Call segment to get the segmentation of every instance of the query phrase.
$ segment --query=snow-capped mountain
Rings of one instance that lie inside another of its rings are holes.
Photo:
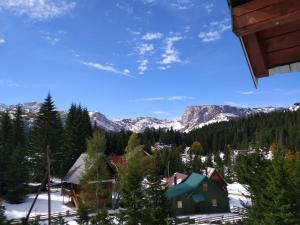
[[[234,119],[246,117],[258,113],[269,113],[277,110],[286,110],[295,111],[300,109],[300,104],[296,104],[288,108],[263,107],[255,108],[247,108],[222,105],[188,106],[180,118],[172,120],[164,120],[151,117],[142,117],[113,120],[109,119],[104,115],[99,112],[90,111],[89,113],[92,124],[96,124],[99,128],[113,132],[117,132],[123,129],[126,130],[130,130],[134,132],[142,132],[147,128],[152,128],[156,129],[160,128],[165,129],[171,129],[178,130],[182,132],[188,132],[206,125],[223,121],[228,121]],[[41,104],[42,103],[33,102],[21,104],[25,113],[25,117],[29,124],[31,124],[36,114],[40,108]],[[10,106],[0,103],[0,112],[8,111],[12,116],[16,109],[15,105]],[[66,111],[59,110],[63,121],[65,121],[67,115]]]
[[[163,120],[151,117],[139,117],[135,118],[130,118],[118,120],[114,120],[114,122],[124,129],[126,130],[130,130],[134,132],[141,132],[145,130],[146,128],[150,128],[159,129],[159,128],[166,129],[171,129],[172,127],[177,130],[181,130],[182,126],[179,120]]]
[[[188,132],[195,129],[200,128],[206,125],[218,122],[224,121],[228,121],[232,119],[247,117],[248,116],[259,113],[268,113],[272,112],[276,110],[283,110],[283,108],[266,107],[256,108],[247,108],[237,107],[226,105],[207,105],[205,106],[191,106],[186,109],[181,118],[182,127],[181,131]]]

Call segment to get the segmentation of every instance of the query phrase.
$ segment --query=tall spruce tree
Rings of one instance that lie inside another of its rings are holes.
[[[60,177],[64,175],[61,167],[63,160],[63,147],[62,149],[63,141],[63,129],[61,119],[58,111],[56,111],[51,95],[49,93],[41,107],[35,120],[33,125],[33,129],[30,136],[30,140],[29,145],[31,169],[32,169],[31,174],[34,181],[41,181],[44,176],[46,172],[47,158],[47,148],[49,147],[52,166],[52,175]]]
[[[64,158],[66,159],[63,164],[63,171],[67,172],[77,159],[82,153],[86,152],[87,146],[86,139],[92,136],[92,128],[87,109],[83,109],[79,106],[72,104],[69,110],[68,115],[66,121],[64,135]]]
[[[25,137],[23,114],[21,106],[18,106],[14,116],[14,119],[12,125],[12,148],[13,146],[12,152],[8,160],[8,167],[6,173],[7,179],[7,183],[8,191],[5,197],[9,202],[14,203],[19,203],[23,201],[27,192],[26,189],[26,184],[28,180],[28,167],[26,158]]]
[[[0,123],[0,152],[0,196],[2,195],[3,196],[7,193],[8,189],[8,176],[7,171],[10,165],[9,166],[10,157],[13,151],[12,138],[13,133],[12,126],[12,122],[8,112],[4,112],[2,116]]]

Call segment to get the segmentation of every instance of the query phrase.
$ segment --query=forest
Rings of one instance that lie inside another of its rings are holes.
[[[0,197],[12,203],[18,203],[23,201],[28,191],[27,183],[32,182],[41,182],[46,172],[46,151],[50,149],[51,161],[51,174],[55,177],[62,178],[81,154],[87,152],[94,161],[105,162],[113,155],[124,155],[127,161],[124,171],[120,171],[120,192],[123,196],[121,204],[126,208],[125,212],[132,217],[134,225],[143,213],[149,217],[149,221],[155,221],[156,216],[150,213],[163,214],[164,219],[168,214],[163,195],[163,191],[159,188],[161,178],[166,177],[175,172],[182,172],[187,174],[198,172],[208,166],[215,166],[228,182],[238,181],[249,186],[249,192],[255,195],[253,199],[255,203],[249,210],[249,221],[255,221],[256,215],[262,208],[273,204],[264,205],[267,197],[261,195],[266,187],[274,190],[269,198],[277,194],[286,208],[278,208],[282,214],[280,219],[284,220],[289,211],[294,213],[298,212],[299,201],[293,201],[299,197],[297,189],[299,182],[297,169],[299,165],[300,131],[300,111],[286,111],[255,115],[245,118],[212,124],[187,133],[181,133],[172,129],[168,130],[158,129],[147,129],[142,133],[137,134],[124,130],[118,133],[112,133],[101,130],[91,124],[87,108],[72,103],[64,125],[56,109],[50,93],[43,103],[31,126],[25,124],[22,107],[18,107],[14,115],[10,115],[6,112],[1,114],[0,123]],[[241,156],[233,163],[233,149],[247,150],[252,151],[251,155]],[[143,177],[147,175],[154,185],[150,187],[149,192],[141,192]],[[88,186],[90,178],[96,179],[94,167],[90,166],[91,170],[82,181]],[[161,196],[155,206],[147,202],[138,202],[138,199],[151,199],[156,195]],[[143,163],[141,151],[145,151],[153,156],[154,161]],[[190,159],[188,163],[182,162],[182,155],[186,147],[190,147],[189,155]],[[270,150],[273,154],[274,160],[270,161],[262,155]],[[166,151],[152,148],[158,142],[166,146]],[[149,206],[147,213],[138,211],[145,205]],[[294,191],[289,194],[286,188],[282,189],[282,184]],[[289,215],[288,221],[294,221],[295,214]],[[99,170],[103,170],[103,163],[98,163]],[[268,181],[264,180],[266,176],[271,178]],[[222,151],[225,157],[219,157]],[[137,205],[131,206],[135,200]],[[261,216],[260,223],[265,217]],[[205,156],[205,161],[201,159]]]

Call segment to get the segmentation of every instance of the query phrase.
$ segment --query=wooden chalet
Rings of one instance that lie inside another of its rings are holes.
[[[165,183],[165,187],[169,188],[175,185],[179,184],[185,180],[188,176],[188,175],[182,173],[176,172],[170,177],[171,178],[166,179]]]
[[[222,176],[218,171],[217,169],[211,167],[207,167],[206,169],[202,171],[202,174],[206,176],[217,186],[225,193],[227,194],[228,192],[227,188],[227,184],[223,177]]]
[[[228,0],[231,9],[233,30],[240,40],[256,87],[258,79],[276,74],[300,71],[300,0]]]
[[[82,153],[71,168],[63,179],[62,195],[70,198],[72,204],[77,208],[79,208],[82,203],[82,201],[80,197],[80,193],[82,189],[80,185],[80,181],[85,171],[85,166],[87,158],[88,157],[86,153]],[[112,195],[114,190],[115,182],[115,178],[117,174],[117,168],[116,168],[114,163],[111,163],[107,162],[108,173],[110,178],[102,181],[109,194],[107,196],[103,196],[99,199],[102,204],[102,206],[108,206],[112,204]],[[91,185],[93,185],[93,181],[90,181]]]
[[[228,194],[219,188],[211,179],[204,175],[200,173],[193,173],[188,177],[181,183],[171,187],[167,189],[165,193],[166,197],[170,201],[171,207],[172,212],[176,215],[189,215],[193,214],[216,213],[225,213],[230,212],[230,210]]]

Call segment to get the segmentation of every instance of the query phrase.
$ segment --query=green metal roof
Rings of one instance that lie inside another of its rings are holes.
[[[166,192],[166,197],[169,198],[173,198],[189,192],[193,190],[198,187],[201,182],[205,179],[205,176],[201,174],[196,173],[192,173],[185,181],[168,189]],[[195,197],[198,199],[200,198]]]

